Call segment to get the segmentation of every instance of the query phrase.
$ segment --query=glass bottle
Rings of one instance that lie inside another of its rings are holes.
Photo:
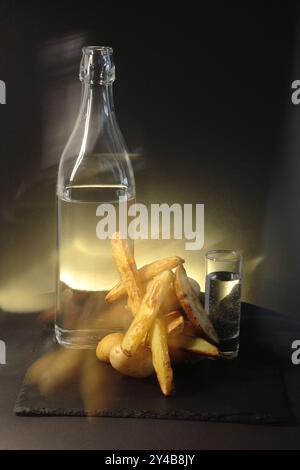
[[[57,299],[55,327],[56,338],[61,345],[73,348],[94,348],[100,338],[109,332],[117,330],[122,326],[116,321],[117,315],[110,311],[104,299],[106,293],[120,279],[112,256],[109,239],[99,239],[95,230],[99,221],[99,205],[108,203],[114,206],[117,224],[121,202],[127,204],[134,202],[135,194],[134,177],[126,146],[119,128],[114,110],[112,85],[115,79],[115,69],[113,59],[113,50],[109,47],[90,46],[83,48],[79,77],[82,83],[82,94],[79,112],[74,129],[66,145],[60,161],[57,186],[58,250]]]

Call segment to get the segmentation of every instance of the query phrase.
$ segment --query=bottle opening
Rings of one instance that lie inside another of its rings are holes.
[[[112,83],[115,79],[115,69],[113,59],[113,48],[106,46],[87,46],[82,48],[82,57],[79,76],[81,81],[91,84],[108,84]]]
[[[87,47],[83,47],[82,52],[85,54],[94,54],[98,53],[103,54],[109,54],[109,55],[113,54],[113,50],[111,47],[107,46],[85,46]]]

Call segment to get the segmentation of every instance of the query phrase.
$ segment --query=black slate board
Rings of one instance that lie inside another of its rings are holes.
[[[104,364],[98,364],[99,372],[104,377],[102,391],[93,397],[95,407],[89,409],[89,415],[94,416],[177,419],[278,425],[293,424],[285,395],[284,385],[279,371],[267,364],[254,365],[242,360],[231,362],[203,361],[197,364],[177,368],[175,372],[176,388],[176,394],[169,398],[162,397],[157,381],[153,379],[136,380],[121,376],[109,366]],[[78,384],[72,384],[65,390],[49,398],[42,397],[35,387],[24,385],[19,396],[14,410],[17,415],[30,416],[60,415],[65,416],[82,416],[86,414],[80,397]]]
[[[73,383],[64,390],[48,398],[42,397],[34,386],[23,385],[14,409],[15,413],[22,416],[85,416],[87,407],[91,416],[102,416],[194,420],[275,425],[290,425],[295,424],[290,410],[284,382],[280,369],[282,361],[287,361],[284,355],[290,346],[279,341],[285,328],[290,331],[290,326],[283,317],[243,304],[241,348],[240,358],[232,361],[221,361],[203,360],[196,364],[177,367],[174,372],[176,388],[176,394],[169,398],[162,397],[156,378],[138,380],[122,376],[108,365],[98,362],[93,351],[88,353],[94,367],[92,377],[100,377],[100,382],[85,384],[85,399],[88,391],[92,392],[86,401],[88,405],[84,406],[79,390],[79,383]],[[37,357],[43,353],[45,341],[42,341],[35,352]],[[299,327],[298,323],[292,326],[293,333]]]

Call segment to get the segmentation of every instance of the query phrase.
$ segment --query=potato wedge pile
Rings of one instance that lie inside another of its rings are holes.
[[[112,303],[127,295],[127,307],[131,312],[133,316],[132,322],[126,332],[109,334],[100,341],[96,350],[96,354],[99,360],[110,363],[120,373],[137,378],[150,376],[155,371],[162,393],[166,396],[171,395],[174,389],[172,363],[186,359],[186,355],[195,354],[214,358],[218,358],[220,354],[217,346],[218,338],[214,328],[199,299],[200,289],[196,281],[188,277],[183,266],[184,260],[177,256],[161,259],[137,269],[130,245],[127,240],[121,238],[120,233],[115,233],[111,241],[113,255],[122,280],[107,293],[106,298],[107,303]]]

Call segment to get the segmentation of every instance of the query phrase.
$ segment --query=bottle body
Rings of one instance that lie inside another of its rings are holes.
[[[113,209],[115,215],[116,231],[118,226],[120,207],[126,208],[135,200],[135,187],[133,173],[126,147],[115,117],[112,96],[112,82],[115,74],[110,72],[113,66],[110,49],[104,48],[88,49],[88,53],[84,52],[83,59],[86,67],[83,77],[83,90],[79,115],[73,132],[62,155],[59,169],[57,189],[57,215],[58,225],[57,242],[58,246],[57,281],[57,297],[55,331],[58,342],[66,347],[79,348],[94,348],[101,337],[113,331],[117,331],[124,328],[124,319],[114,311],[115,306],[109,306],[104,299],[106,293],[120,280],[112,256],[109,237],[100,239],[97,234],[98,214],[104,214],[99,208],[109,204]],[[105,65],[107,69],[103,78],[101,74]]]

